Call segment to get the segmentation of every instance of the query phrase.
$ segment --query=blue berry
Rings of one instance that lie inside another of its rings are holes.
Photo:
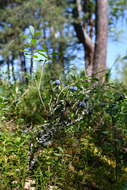
[[[61,83],[60,80],[56,80],[54,83],[57,85],[61,85],[59,84]]]
[[[85,107],[86,106],[85,102],[79,102],[79,106],[81,107]]]
[[[77,86],[71,86],[70,89],[72,91],[77,91],[78,90]]]

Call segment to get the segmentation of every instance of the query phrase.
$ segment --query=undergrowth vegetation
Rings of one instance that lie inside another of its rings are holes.
[[[26,181],[31,180],[34,182],[33,186],[38,190],[56,189],[75,190],[88,188],[102,190],[113,190],[124,189],[127,179],[127,98],[127,90],[122,84],[110,83],[99,84],[95,78],[91,80],[85,77],[71,75],[65,80],[61,81],[59,80],[43,82],[43,77],[33,77],[28,84],[20,84],[19,82],[11,84],[1,80],[0,101],[0,178],[2,190],[19,189],[24,189]]]

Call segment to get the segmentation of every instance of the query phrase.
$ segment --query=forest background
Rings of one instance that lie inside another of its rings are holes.
[[[4,71],[8,73],[8,78],[15,80],[22,77],[21,76],[22,71],[23,72],[31,74],[34,66],[36,68],[39,63],[39,61],[34,64],[35,60],[34,53],[31,46],[29,49],[31,52],[31,56],[29,60],[27,58],[20,50],[27,48],[25,46],[26,41],[30,42],[31,38],[29,28],[30,25],[34,27],[37,36],[32,41],[34,47],[39,48],[43,45],[47,50],[46,54],[50,54],[54,52],[62,55],[50,55],[53,59],[50,61],[54,70],[57,70],[56,66],[61,72],[68,71],[74,65],[79,69],[84,70],[85,66],[85,50],[82,32],[82,25],[91,37],[94,42],[95,34],[95,5],[94,1],[78,1],[82,6],[81,14],[78,12],[77,1],[65,1],[61,2],[51,1],[22,1],[16,0],[18,1],[1,1],[1,28],[0,32],[1,60],[0,62],[1,66],[1,71]],[[123,68],[126,67],[126,48],[124,43],[119,44],[120,36],[126,38],[124,34],[126,30],[126,1],[122,0],[123,1],[109,1],[109,21],[108,48],[108,55],[107,64],[112,73],[112,78],[117,78],[118,75],[116,74],[115,65],[117,65],[122,71],[120,74],[121,78],[126,78],[122,76],[122,75],[126,69]],[[19,75],[19,70],[21,72]]]

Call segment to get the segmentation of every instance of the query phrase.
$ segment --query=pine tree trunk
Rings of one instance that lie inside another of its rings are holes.
[[[81,0],[75,0],[74,3],[76,4],[76,8],[73,9],[73,15],[74,19],[79,20],[81,21],[79,22],[74,22],[73,24],[77,37],[78,38],[80,43],[82,43],[84,49],[84,53],[85,69],[86,75],[91,76],[92,76],[93,66],[94,47],[94,44],[87,30],[87,28],[84,24],[84,19],[82,15],[83,11],[82,2]],[[87,5],[88,2],[84,2],[86,3],[86,9],[88,8]],[[90,32],[91,34],[91,31]]]
[[[21,78],[22,82],[23,82],[27,83],[28,81],[27,77],[26,74],[27,76],[27,71],[25,57],[24,55],[21,51],[19,55],[20,61],[21,73],[22,77],[21,75],[22,79]]]
[[[94,50],[94,46],[92,49],[88,48],[85,44],[84,50],[85,54],[84,59],[85,57],[85,67],[86,75],[91,77],[92,75],[93,68],[93,64]]]
[[[12,71],[11,69],[12,73],[12,77],[15,82],[16,80],[16,78],[14,68],[14,56],[12,56],[11,63]]]
[[[7,65],[7,69],[8,81],[9,81],[11,77],[10,74],[10,61],[8,57],[6,61]]]
[[[108,0],[96,0],[96,29],[95,27],[96,32],[95,49],[94,53],[93,70],[93,75],[99,79],[100,81],[104,81],[106,70],[106,65],[107,47],[107,42],[108,24]]]

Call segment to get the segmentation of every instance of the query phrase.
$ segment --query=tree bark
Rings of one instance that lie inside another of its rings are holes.
[[[21,71],[22,77],[21,75],[22,79],[22,82],[28,83],[28,80],[26,74],[27,76],[27,71],[26,64],[25,57],[23,53],[24,52],[20,52],[19,54],[20,62]]]
[[[11,77],[10,74],[10,63],[9,56],[6,61],[7,65],[7,69],[8,81],[9,81]]]
[[[87,75],[90,76],[95,76],[100,80],[102,79],[105,74],[106,70],[106,64],[107,46],[107,42],[108,22],[108,0],[96,0],[96,9],[95,13],[96,21],[96,25],[94,26],[92,18],[93,12],[90,10],[89,1],[85,0],[86,1],[80,0],[73,0],[73,2],[76,6],[73,9],[73,18],[77,21],[74,21],[73,25],[78,39],[80,43],[82,43],[84,50],[85,56],[85,70]],[[95,44],[92,40],[93,35],[92,35],[94,28],[95,30]],[[84,15],[88,13],[89,13],[89,18],[84,20]]]
[[[83,12],[81,2],[81,0],[77,0],[75,1],[76,5],[77,8],[73,9],[73,16],[74,18],[79,20],[81,22],[77,23],[73,23],[74,28],[78,39],[79,39],[80,43],[82,43],[84,48],[84,52],[85,68],[86,73],[88,76],[92,76],[93,64],[94,48],[94,44],[92,40],[87,32],[87,31],[84,25],[83,16],[82,17]]]
[[[14,55],[12,55],[11,62],[12,71],[11,69],[12,73],[12,77],[15,82],[16,80],[16,78],[14,68]]]
[[[96,0],[96,26],[95,28],[96,32],[95,49],[94,53],[93,70],[93,76],[97,77],[100,81],[103,81],[105,76],[106,70],[106,65],[107,47],[107,42],[108,24],[108,0]]]

